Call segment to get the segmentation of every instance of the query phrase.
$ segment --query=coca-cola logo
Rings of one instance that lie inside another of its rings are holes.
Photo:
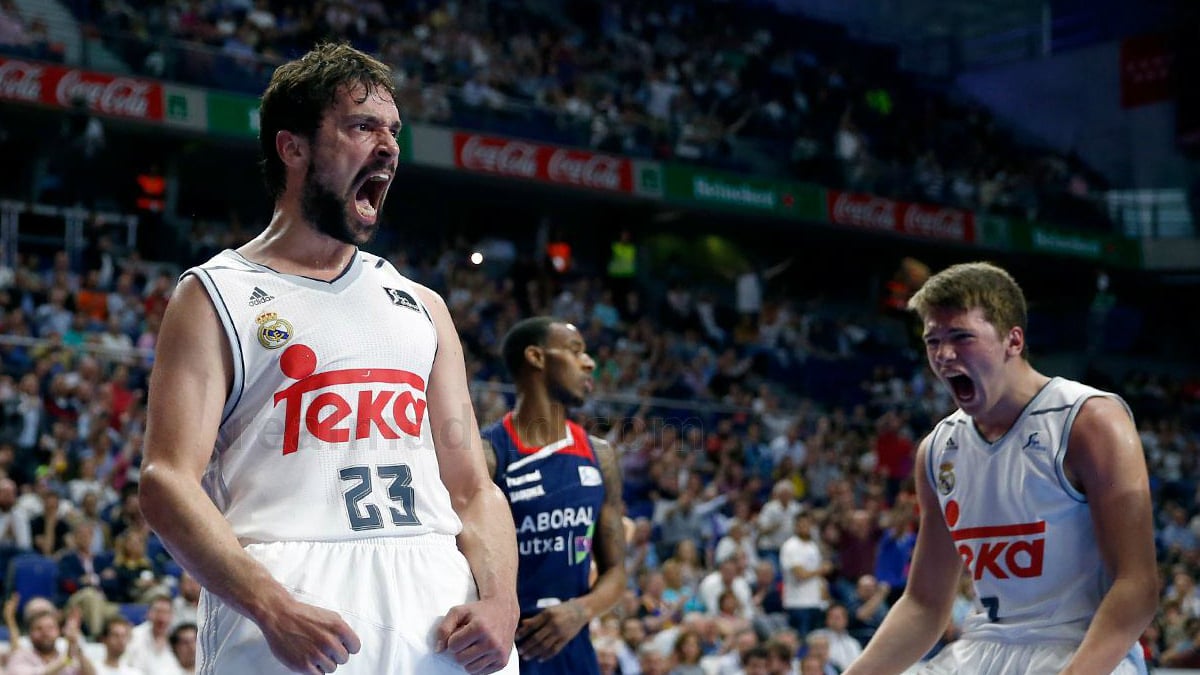
[[[85,74],[77,70],[69,70],[58,82],[55,93],[57,102],[61,105],[70,106],[81,99],[90,108],[106,114],[143,118],[149,116],[151,84],[146,82],[125,78],[114,78],[110,80],[85,79]]]
[[[538,167],[536,146],[518,141],[497,141],[478,136],[471,136],[463,145],[459,154],[459,160],[463,168],[528,178],[536,177]]]
[[[7,61],[0,64],[0,98],[32,102],[37,102],[41,99],[42,77],[44,69],[40,66],[20,61]]]
[[[553,182],[565,183],[598,189],[617,190],[621,189],[621,170],[623,159],[587,153],[572,153],[564,149],[557,149],[550,157],[547,170],[548,179]]]
[[[842,193],[837,196],[832,209],[832,221],[839,223],[888,230],[896,230],[895,210],[897,203],[887,199]]]
[[[904,216],[904,228],[906,232],[916,235],[931,237],[961,240],[965,239],[965,213],[950,209],[928,209],[913,205],[908,208]]]

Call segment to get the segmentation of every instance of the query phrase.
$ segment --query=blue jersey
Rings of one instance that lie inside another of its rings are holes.
[[[561,440],[540,448],[525,447],[518,438],[509,413],[500,421],[484,429],[481,434],[492,446],[496,459],[494,479],[508,499],[516,528],[519,554],[518,595],[522,618],[529,617],[546,608],[586,594],[590,589],[593,534],[606,493],[597,457],[586,432],[577,424],[568,421]],[[586,626],[555,658],[545,662],[522,661],[521,673],[599,673]]]

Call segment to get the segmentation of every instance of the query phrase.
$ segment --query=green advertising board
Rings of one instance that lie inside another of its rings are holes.
[[[206,131],[208,127],[207,116],[207,92],[201,89],[171,84],[164,84],[162,88],[163,96],[164,123],[170,126],[201,131]]]
[[[813,221],[825,221],[825,191],[817,185],[783,181],[712,171],[679,164],[664,164],[663,169],[663,193],[666,200],[692,206],[713,207],[751,213],[759,213]]]
[[[259,99],[252,96],[211,91],[208,94],[208,104],[207,108],[208,128],[211,133],[231,136],[257,138],[259,130]]]
[[[1031,223],[1014,219],[1009,221],[1009,227],[1013,249],[1038,254],[1076,257],[1119,266],[1137,268],[1141,267],[1142,261],[1140,242],[1134,240],[1107,234],[1057,228],[1038,223]]]

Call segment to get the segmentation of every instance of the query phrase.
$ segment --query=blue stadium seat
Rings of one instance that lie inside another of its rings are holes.
[[[118,610],[120,614],[135,626],[145,621],[149,605],[140,603],[124,603],[119,605]]]
[[[24,553],[15,557],[10,561],[6,579],[6,586],[11,592],[20,593],[20,604],[18,612],[22,610],[25,604],[30,598],[39,596],[54,600],[58,593],[58,562],[52,558],[36,553]]]

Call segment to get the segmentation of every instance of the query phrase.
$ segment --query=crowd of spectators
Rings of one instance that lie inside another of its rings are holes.
[[[613,285],[584,276],[562,279],[543,273],[490,274],[450,246],[439,256],[388,255],[401,271],[443,293],[459,327],[473,381],[473,396],[481,423],[495,420],[512,402],[497,355],[498,340],[513,322],[531,313],[555,313],[579,324],[596,359],[595,393],[578,415],[592,433],[607,438],[618,452],[625,479],[629,586],[618,608],[595,623],[594,636],[606,673],[831,673],[845,667],[871,635],[904,586],[916,526],[912,459],[916,440],[952,403],[912,355],[881,359],[878,354],[901,349],[880,337],[874,311],[832,316],[793,300],[771,296],[728,311],[702,307],[712,298],[689,296],[686,284],[668,289],[669,298],[640,298],[636,285],[615,298]],[[7,561],[32,552],[54,562],[57,584],[48,597],[11,599],[9,673],[17,673],[22,658],[133,659],[145,673],[168,673],[177,652],[188,659],[197,589],[170,559],[139,513],[136,488],[145,415],[145,393],[159,319],[170,297],[175,274],[118,251],[98,239],[77,262],[64,253],[44,259],[26,255],[3,279],[0,303],[0,551]],[[1136,374],[1114,384],[1136,410],[1153,480],[1163,585],[1162,614],[1145,636],[1146,651],[1155,664],[1195,664],[1200,636],[1200,530],[1196,482],[1200,381]],[[209,233],[194,242],[196,259],[245,235]],[[970,608],[969,584],[964,584],[945,643]],[[805,386],[862,371],[839,389]],[[779,573],[782,566],[811,570],[803,580]]]
[[[71,0],[69,4],[88,35],[97,35],[137,73],[258,95],[276,65],[323,39],[345,40],[381,57],[395,68],[400,110],[406,119],[484,130],[634,156],[696,163],[737,171],[792,177],[841,189],[1106,230],[1112,227],[1095,197],[1108,186],[1076,156],[1021,143],[985,109],[898,70],[895,49],[852,40],[843,28],[773,11],[768,3],[673,0],[543,2],[324,0],[316,3],[291,0]],[[10,0],[0,3],[0,49],[38,49],[38,18],[22,21]]]
[[[0,53],[22,57],[54,62],[62,62],[65,57],[65,46],[51,38],[46,21],[40,17],[33,17],[28,20],[21,12],[13,0],[0,0]]]

